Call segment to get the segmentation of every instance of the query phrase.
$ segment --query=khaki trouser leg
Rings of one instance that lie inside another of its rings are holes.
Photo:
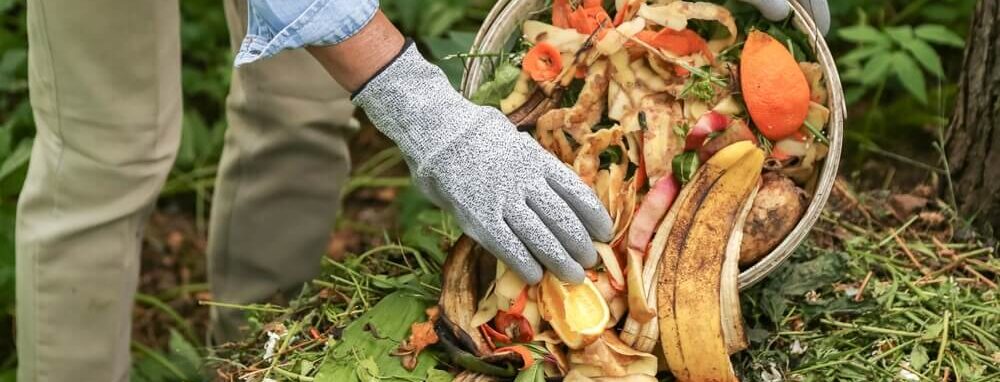
[[[16,234],[18,381],[123,381],[128,379],[131,310],[138,276],[141,234],[146,217],[172,165],[179,140],[181,115],[180,74],[179,11],[176,0],[32,0],[28,1],[29,84],[37,131],[26,182],[18,203]]]
[[[281,52],[278,56],[234,70],[227,111],[229,124],[212,207],[208,256],[213,295],[217,301],[242,304],[262,301],[277,293],[297,293],[301,285],[317,275],[337,210],[340,189],[349,172],[349,154],[345,140],[353,109],[348,93],[338,86],[317,62],[303,50]],[[231,309],[214,309],[215,337],[219,341],[239,339],[239,326],[244,324],[244,312]],[[234,48],[238,47],[246,31],[246,2],[242,0],[225,0],[227,19]]]

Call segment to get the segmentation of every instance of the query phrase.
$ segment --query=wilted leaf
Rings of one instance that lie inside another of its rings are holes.
[[[904,87],[922,103],[926,103],[927,99],[925,77],[917,65],[911,57],[905,53],[901,52],[895,52],[892,56],[892,65],[897,77],[901,82]]]
[[[771,332],[765,329],[758,327],[753,327],[746,331],[747,339],[752,343],[762,343],[768,339],[771,335]]]
[[[901,220],[905,220],[915,212],[927,206],[930,201],[925,198],[909,194],[896,194],[889,197],[889,206],[894,215]]]

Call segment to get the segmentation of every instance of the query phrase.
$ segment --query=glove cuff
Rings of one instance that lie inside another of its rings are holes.
[[[475,107],[452,88],[450,83],[442,70],[424,59],[412,41],[408,41],[398,56],[383,68],[353,95],[352,102],[363,109],[376,127],[397,144],[411,166],[421,167],[425,160],[431,158],[444,147],[465,132],[468,127],[476,122]]]
[[[402,47],[390,61],[380,68],[367,80],[357,89],[351,93],[351,98],[352,102],[360,93],[362,93],[371,82],[380,75],[390,66],[398,60],[410,47],[414,45],[414,41],[412,38],[406,37]]]

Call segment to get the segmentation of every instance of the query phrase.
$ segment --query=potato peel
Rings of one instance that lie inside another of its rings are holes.
[[[600,292],[588,278],[582,284],[570,285],[564,283],[550,273],[546,272],[540,284],[540,299],[544,301],[544,310],[543,315],[563,342],[572,349],[579,349],[596,340],[605,329],[610,315],[609,309]]]

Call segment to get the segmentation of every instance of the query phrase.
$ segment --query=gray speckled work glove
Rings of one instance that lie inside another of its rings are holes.
[[[830,12],[827,0],[796,0],[809,12],[817,27],[823,35],[827,34],[830,28],[831,20]],[[791,10],[788,0],[741,0],[757,7],[767,19],[774,21],[782,20],[786,18]]]
[[[567,282],[582,282],[585,276],[584,268],[597,264],[597,254],[590,237],[607,242],[612,238],[612,221],[596,195],[566,166],[540,147],[530,135],[518,131],[501,112],[493,108],[474,105],[453,89],[442,71],[425,60],[409,41],[399,56],[357,92],[353,101],[364,109],[376,127],[397,143],[407,162],[416,183],[432,201],[455,214],[465,232],[515,271],[527,282],[533,284],[541,280],[543,266]]]

